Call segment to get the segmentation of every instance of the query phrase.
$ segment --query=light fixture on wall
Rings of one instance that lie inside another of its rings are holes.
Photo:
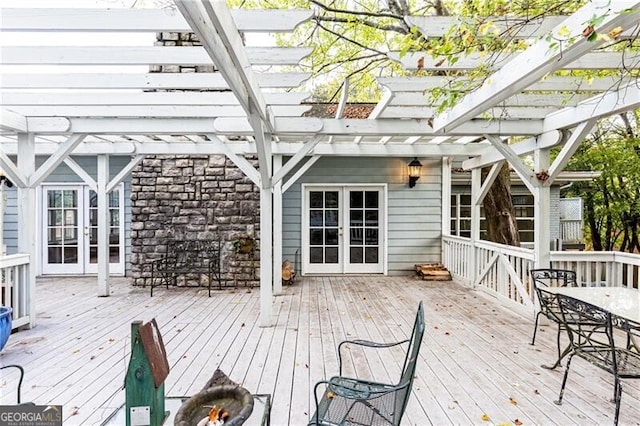
[[[416,186],[416,182],[420,177],[422,165],[415,157],[408,165],[409,185],[410,189]]]

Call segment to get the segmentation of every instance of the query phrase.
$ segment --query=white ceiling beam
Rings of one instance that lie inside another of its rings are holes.
[[[471,18],[464,18],[460,16],[407,16],[404,21],[412,27],[416,27],[425,38],[440,37],[447,34],[452,27],[462,24],[477,26],[487,23],[487,30],[490,35],[495,35],[507,40],[516,39],[523,39],[539,37],[551,31],[555,27],[563,22],[567,16],[544,16],[528,19],[526,17],[502,16]],[[632,38],[634,33],[632,29],[627,28],[617,39],[625,39]]]
[[[116,93],[93,92],[83,93],[43,93],[15,92],[2,92],[2,99],[3,105],[134,105],[205,105],[213,106],[224,105],[241,105],[233,92],[162,92]],[[269,105],[298,105],[310,96],[308,93],[266,92],[264,96],[265,103]]]
[[[4,65],[163,65],[179,64],[190,65],[216,65],[221,71],[225,65],[219,61],[213,62],[203,47],[195,47],[181,46],[180,48],[159,46],[86,46],[2,46],[2,61]],[[296,65],[305,57],[311,53],[312,48],[300,47],[245,47],[250,65],[261,66]]]
[[[152,142],[139,142],[135,141],[121,142],[110,142],[87,138],[73,152],[73,156],[92,156],[98,154],[120,155],[129,156],[138,154],[143,155],[207,155],[224,154],[229,151],[239,155],[255,155],[257,151],[254,142],[225,142],[221,147],[206,141],[196,143],[175,138],[173,142],[156,141]],[[360,156],[383,157],[431,157],[435,158],[443,156],[465,157],[482,155],[490,147],[486,144],[471,144],[467,145],[415,143],[411,144],[380,144],[362,143],[358,145],[350,143],[330,144],[320,143],[314,147],[313,154],[328,156]],[[304,142],[278,142],[273,144],[272,150],[274,154],[292,156],[304,148]],[[60,147],[58,142],[36,141],[36,151],[38,155],[51,155]],[[0,147],[7,155],[16,155],[17,147],[15,140],[11,141],[1,138]],[[137,139],[141,135],[132,135]]]
[[[558,110],[561,106],[555,107],[529,107],[507,106],[503,107],[499,107],[491,108],[477,117],[485,120],[498,119],[542,119],[549,114]],[[389,118],[404,119],[411,118],[420,119],[426,117],[432,117],[437,114],[436,108],[409,106],[388,106],[379,118]]]
[[[556,179],[567,164],[572,156],[577,150],[584,139],[591,131],[598,121],[596,119],[592,119],[577,126],[565,143],[550,167],[548,172],[548,176],[547,180],[543,182],[543,185],[550,186]]]
[[[70,128],[70,120],[63,117],[27,117],[27,128],[34,133],[67,133]]]
[[[582,77],[558,76],[549,76],[528,86],[524,91],[555,91],[598,92],[609,90],[629,84],[629,79],[622,79],[618,76],[612,76],[598,77],[591,79],[586,79]],[[450,77],[434,76],[404,76],[402,77],[379,77],[377,80],[379,84],[399,94],[399,92],[417,92],[424,97],[423,92],[435,88],[441,88],[453,90],[452,84],[469,80],[463,76]]]
[[[113,118],[120,117],[139,117],[143,118],[147,117],[190,118],[246,117],[244,110],[239,106],[192,106],[180,105],[176,106],[166,105],[134,105],[123,105],[85,106],[81,105],[67,106],[40,105],[36,106],[11,106],[18,112],[26,116],[33,117],[109,117]],[[283,117],[299,117],[311,109],[311,105],[301,106],[292,106],[279,105],[271,107],[272,115]]]
[[[0,131],[4,131],[27,132],[28,128],[27,118],[23,115],[11,110],[4,108],[0,108]]]
[[[485,137],[491,144],[506,160],[530,191],[533,192],[537,184],[536,178],[532,170],[531,170],[523,163],[519,157],[507,144],[502,141],[502,139],[493,135],[485,135]]]
[[[556,131],[549,131],[539,136],[533,137],[523,141],[510,145],[510,149],[518,156],[528,154],[538,149],[550,148],[561,143],[563,138],[562,132]],[[504,158],[501,153],[491,148],[480,156],[463,161],[462,167],[467,170],[489,166]]]
[[[441,58],[433,58],[429,54],[412,52],[402,55],[398,52],[391,52],[387,55],[393,60],[399,62],[406,70],[413,71],[421,70],[426,71],[470,71],[481,65],[488,67],[488,69],[497,71],[506,67],[517,66],[509,63],[530,50],[526,50],[519,54],[497,54],[493,55],[483,54],[473,54],[461,57],[453,64],[449,64]],[[625,52],[627,53],[602,51],[600,52],[592,52],[573,59],[569,62],[558,63],[554,70],[558,69],[571,70],[590,70],[607,69],[611,70],[629,68],[637,68],[640,55],[635,52]],[[551,50],[548,46],[548,42],[544,41],[548,53],[544,57],[551,55]]]
[[[97,183],[95,179],[81,166],[71,157],[64,158],[64,163],[79,177],[80,177],[83,182],[89,186],[91,190],[97,192]]]
[[[14,163],[3,150],[0,150],[0,171],[13,183],[20,188],[28,188],[28,177],[23,174],[17,167]]]
[[[104,9],[38,8],[38,14],[28,8],[3,8],[0,23],[3,31],[28,31],[103,32],[191,32],[191,28],[181,14],[171,8],[153,9],[120,9],[116,8]],[[230,11],[239,30],[249,32],[291,32],[300,24],[313,16],[313,10],[260,10],[237,9]]]
[[[615,2],[594,0],[580,9],[552,31],[554,37],[563,39],[567,28],[576,39],[573,43],[567,42],[563,49],[554,50],[550,48],[548,41],[543,38],[510,61],[507,66],[491,75],[480,88],[465,96],[456,106],[434,118],[434,131],[444,131],[453,128],[472,118],[526,87],[539,80],[546,74],[574,62],[583,55],[601,45],[603,41],[590,41],[581,35],[585,25],[593,17],[606,12],[607,14],[598,25],[593,28],[595,32],[606,33],[618,26],[626,27],[637,24],[640,19],[638,9],[640,2],[619,0]],[[630,13],[627,9],[634,9]]]
[[[111,193],[131,172],[145,157],[145,155],[136,155],[119,171],[109,182],[106,186],[106,190],[107,194]]]
[[[578,93],[573,91],[565,93],[517,93],[501,101],[496,107],[564,107],[574,105],[581,101],[589,98],[594,94]],[[428,95],[421,92],[394,92],[394,96],[388,103],[388,107],[397,106],[430,106]]]
[[[321,136],[317,136],[304,143],[304,146],[291,158],[274,174],[272,178],[271,185],[274,186],[284,178],[287,174],[291,172],[293,168],[299,164],[318,144],[323,138]]]
[[[229,86],[221,74],[217,72],[207,73],[198,72],[196,73],[77,73],[51,74],[1,73],[0,78],[3,89],[42,89],[46,88],[57,89],[143,89],[147,90],[154,89],[213,90],[217,91],[228,90]],[[299,86],[310,77],[311,73],[298,73],[294,72],[272,73],[256,73],[256,77],[261,88],[294,88]]]
[[[338,136],[420,136],[435,135],[427,119],[419,120],[378,119],[374,120],[348,119],[288,118],[276,118],[275,134],[280,135],[303,135],[313,133]],[[447,135],[454,136],[480,135],[486,133],[506,135],[510,136],[540,134],[542,129],[542,122],[538,120],[492,120],[488,121],[480,120],[469,122],[451,131]],[[231,118],[220,118],[215,120],[215,128],[220,133],[226,134],[251,135],[252,129],[246,120]]]
[[[549,114],[544,120],[543,126],[545,131],[560,129],[570,128],[591,119],[599,119],[635,109],[640,108],[640,87],[636,82],[615,91],[610,91],[581,102],[576,107],[568,107],[559,111]]]
[[[41,184],[70,154],[84,139],[86,135],[71,135],[65,142],[60,144],[59,149],[46,160],[29,178],[29,187],[35,187]]]
[[[252,136],[253,130],[245,118],[240,118],[103,118],[28,118],[30,132],[46,135],[68,133],[111,134],[200,134],[212,133],[239,136]],[[414,120],[381,119],[373,120],[343,119],[324,119],[304,117],[275,117],[275,135],[282,137],[287,136],[308,136],[317,134],[354,137],[359,136],[396,136],[400,137],[419,136],[436,136],[426,120]],[[449,136],[475,136],[487,133],[509,136],[542,134],[542,120],[493,120],[489,121],[473,120],[449,132]],[[53,126],[50,120],[63,120],[69,126]]]

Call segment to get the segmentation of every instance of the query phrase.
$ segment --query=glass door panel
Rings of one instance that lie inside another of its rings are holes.
[[[321,272],[341,272],[341,236],[342,230],[340,219],[341,192],[336,190],[310,190],[307,197],[309,206],[307,211],[308,225],[308,256],[307,263],[310,271]]]
[[[82,195],[80,187],[59,187],[44,189],[45,219],[44,224],[45,228],[46,246],[43,255],[43,267],[46,272],[53,273],[82,273],[83,254],[82,239],[80,234],[81,226],[80,208]]]
[[[383,272],[382,244],[381,239],[381,205],[382,189],[375,188],[365,189],[346,188],[349,204],[346,222],[348,226],[348,254],[345,264],[345,272],[378,273]]]
[[[121,222],[122,214],[122,206],[121,193],[122,187],[113,190],[108,196],[109,208],[109,245],[110,273],[124,273],[123,247],[121,247],[123,226]],[[86,271],[90,273],[97,273],[98,253],[98,216],[97,193],[87,188],[86,192],[88,201],[87,210],[87,214],[88,220],[85,227],[85,231],[87,243],[87,260]]]

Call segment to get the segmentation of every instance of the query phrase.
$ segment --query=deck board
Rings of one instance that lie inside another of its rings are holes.
[[[338,373],[337,343],[345,339],[360,338],[394,342],[408,337],[419,300],[425,303],[426,328],[413,389],[403,424],[483,424],[483,414],[493,423],[554,424],[610,424],[613,418],[612,377],[580,359],[573,360],[563,406],[554,405],[564,370],[549,371],[539,367],[555,358],[555,328],[551,325],[541,326],[535,347],[530,345],[533,321],[510,312],[485,294],[452,282],[427,282],[409,277],[335,276],[300,278],[273,299],[273,327],[259,327],[259,290],[217,290],[211,298],[197,289],[157,288],[152,299],[147,289],[131,287],[127,278],[111,279],[111,297],[97,298],[95,278],[40,278],[37,287],[38,327],[13,334],[0,357],[0,365],[19,363],[27,369],[22,398],[41,404],[62,404],[67,425],[98,425],[124,401],[123,382],[130,351],[130,322],[156,318],[164,338],[171,371],[165,385],[168,395],[187,395],[199,391],[217,367],[253,393],[273,394],[272,425],[305,425],[314,410],[313,384]],[[382,381],[396,376],[403,361],[403,352],[350,349],[345,360],[345,373]],[[624,380],[620,425],[640,425],[640,381]],[[13,404],[12,374],[0,376],[0,403]]]

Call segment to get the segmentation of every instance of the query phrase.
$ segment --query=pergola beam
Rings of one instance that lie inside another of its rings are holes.
[[[40,93],[11,91],[2,93],[2,99],[3,105],[13,105],[76,106],[97,106],[108,105],[112,106],[131,105],[147,106],[158,105],[184,105],[227,106],[241,105],[232,92],[161,92],[123,93],[99,93],[94,92],[78,93]],[[282,92],[270,93],[266,92],[263,96],[266,105],[298,105],[309,97],[309,93],[292,93]]]
[[[548,76],[532,84],[525,89],[525,93],[540,91],[596,92],[611,90],[618,87],[627,85],[630,79],[621,79],[617,76],[608,76],[598,77],[591,79],[586,79],[582,77],[562,76]],[[452,90],[451,84],[454,82],[461,82],[468,81],[468,78],[461,76],[452,77],[434,76],[404,76],[402,77],[379,77],[377,80],[379,84],[397,93],[404,92],[417,92],[421,94],[426,91],[437,87]]]
[[[561,24],[566,18],[566,16],[554,16],[550,15],[530,18],[525,17],[503,16],[481,17],[467,18],[465,23],[463,18],[458,16],[410,16],[405,18],[405,22],[411,27],[417,27],[421,34],[426,38],[440,37],[446,35],[451,27],[464,23],[469,25],[478,26],[484,23],[487,24],[487,30],[499,37],[503,37],[507,39],[524,39],[540,37],[549,32],[555,27]],[[626,39],[634,37],[634,31],[630,29],[626,28],[624,32],[617,38],[622,39]]]
[[[125,48],[118,46],[57,46],[53,48],[49,46],[2,46],[2,62],[6,65],[108,65],[128,66],[137,65],[145,66],[154,65],[188,64],[192,66],[210,66],[214,64],[222,71],[226,69],[219,60],[213,62],[203,47],[183,46],[178,49],[174,47],[156,46],[129,46]],[[250,65],[265,66],[297,65],[302,59],[310,54],[313,49],[302,47],[242,47],[246,52]],[[200,2],[189,2],[195,4]]]
[[[573,43],[567,42],[563,49],[553,50],[545,39],[540,40],[509,62],[507,66],[496,72],[478,89],[469,94],[453,108],[434,118],[434,131],[444,131],[454,128],[542,78],[546,74],[576,61],[579,57],[601,45],[603,41],[590,41],[581,35],[588,21],[594,17],[607,13],[600,23],[592,29],[599,33],[606,33],[618,26],[625,28],[640,21],[640,14],[637,9],[640,4],[638,1],[597,1],[593,0],[583,7],[554,29],[552,33],[555,38],[565,39],[562,35],[568,29],[571,35],[577,37]]]
[[[275,118],[275,134],[280,136],[291,135],[308,135],[309,133],[339,136],[428,136],[436,134],[430,126],[430,121],[425,119],[419,120],[414,119],[410,120],[382,119],[371,120],[349,119],[288,118]],[[542,120],[494,120],[490,121],[482,120],[468,122],[461,126],[448,132],[448,136],[459,136],[480,135],[485,133],[509,135],[527,135],[540,134],[542,130]],[[251,135],[252,129],[247,120],[231,118],[220,118],[215,120],[215,127],[218,132],[224,134]]]
[[[98,141],[94,139],[89,141],[86,140],[72,151],[74,156],[90,156],[98,154],[105,154],[125,156],[138,155],[211,155],[233,153],[238,155],[257,154],[255,143],[251,142],[225,142],[219,145],[210,141],[202,141],[197,143],[181,141],[168,142],[158,141],[145,141],[139,142],[135,140],[123,142]],[[325,156],[353,156],[388,157],[392,156],[409,157],[419,156],[424,157],[457,156],[478,156],[492,149],[488,144],[475,144],[461,145],[449,144],[409,143],[394,143],[396,144],[363,143],[356,145],[340,143],[333,144],[319,143],[313,148],[313,153]],[[273,147],[273,154],[289,156],[293,156],[306,146],[304,142],[276,142]],[[38,141],[37,146],[38,155],[52,155],[59,147],[59,143],[54,142]],[[8,155],[16,155],[16,141],[5,141],[0,143],[0,148]],[[133,138],[140,138],[145,135],[132,135]],[[189,135],[190,139],[196,135]]]
[[[402,55],[398,52],[391,52],[387,55],[392,59],[402,64],[405,69],[413,71],[421,70],[428,71],[470,71],[482,65],[496,71],[512,66],[522,66],[510,63],[528,50],[520,54],[497,53],[492,56],[484,54],[471,54],[467,56],[462,56],[454,63],[442,62],[442,58],[434,58],[426,52],[412,52]],[[581,57],[574,58],[567,62],[559,64],[549,72],[557,69],[574,70],[624,69],[626,63],[636,64],[639,56],[634,52],[627,52],[625,56],[621,52],[600,51],[585,54]],[[547,45],[547,52],[542,58],[547,57],[551,50]],[[544,72],[540,77],[545,76]]]
[[[636,81],[615,91],[610,91],[581,102],[576,107],[568,107],[552,114],[548,115],[544,120],[543,126],[545,131],[569,128],[573,127],[583,122],[593,119],[599,119],[635,109],[640,108],[640,88]]]
[[[3,31],[20,31],[101,32],[192,32],[191,27],[182,15],[169,8],[155,9],[114,8],[108,9],[43,8],[38,10],[38,14],[34,14],[31,8],[3,8],[1,20]],[[291,32],[300,24],[313,16],[313,10],[262,10],[234,9],[231,13],[239,31],[254,32]]]
[[[27,120],[25,116],[14,111],[4,108],[0,108],[0,131],[27,132],[28,129]]]
[[[131,73],[97,73],[31,74],[1,73],[0,77],[3,89],[42,89],[46,88],[59,89],[142,89],[146,90],[159,89],[204,90],[221,91],[230,89],[228,84],[219,72],[175,73]],[[265,72],[256,74],[259,86],[263,88],[292,88],[297,87],[310,77],[311,73],[299,73],[295,72],[273,73]]]

